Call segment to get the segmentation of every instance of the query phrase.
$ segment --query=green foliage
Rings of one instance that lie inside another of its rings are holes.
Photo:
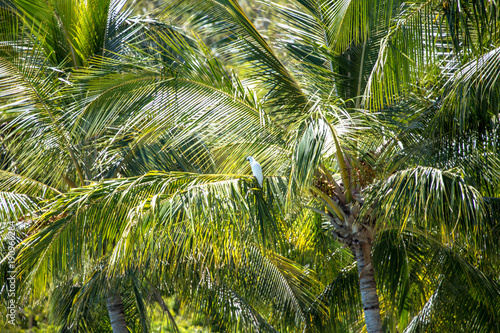
[[[499,245],[500,155],[498,6],[495,2],[463,1],[311,1],[240,3],[234,0],[174,1],[162,3],[145,17],[131,15],[140,9],[120,0],[27,1],[14,0],[0,3],[0,217],[2,240],[0,309],[8,303],[7,286],[8,226],[15,225],[17,305],[27,311],[17,314],[23,331],[31,315],[40,331],[111,331],[107,296],[119,294],[129,331],[272,332],[363,331],[365,324],[359,281],[349,239],[373,244],[373,262],[385,331],[496,332],[500,316]],[[257,187],[245,158],[252,155],[264,167],[264,187]]]

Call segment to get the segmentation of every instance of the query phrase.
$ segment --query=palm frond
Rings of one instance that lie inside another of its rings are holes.
[[[315,325],[323,329],[327,328],[340,331],[348,331],[358,323],[361,327],[363,318],[361,310],[361,299],[359,293],[359,285],[357,271],[355,266],[351,265],[340,272],[331,283],[329,283],[326,287],[317,297],[315,301],[308,310],[308,314],[314,318]],[[318,312],[318,308],[324,305],[329,306],[330,315],[327,320],[322,319]]]
[[[498,97],[499,93],[500,63],[500,48],[496,48],[466,63],[458,69],[445,85],[445,96],[443,102],[443,106],[436,118],[435,124],[444,123],[436,128],[441,128],[445,131],[450,129],[454,132],[469,132],[472,130],[479,130],[484,132],[484,130],[492,127],[494,123],[498,122],[498,115],[499,105]],[[453,123],[446,119],[454,119]]]
[[[28,214],[31,214],[39,209],[37,202],[28,196],[23,194],[8,192],[4,192],[0,191],[0,218],[3,222],[8,221],[16,221]],[[31,219],[32,217],[28,217]]]
[[[374,109],[381,109],[384,105],[393,103],[407,91],[410,86],[423,78],[432,63],[439,59],[439,52],[436,52],[436,46],[442,48],[444,53],[450,52],[446,45],[446,41],[439,33],[441,28],[436,19],[440,13],[436,12],[433,1],[423,2],[405,3],[394,19],[395,23],[390,27],[380,41],[378,55],[367,79],[363,95],[364,105]]]
[[[174,15],[186,12],[203,12],[204,15],[196,17],[194,21],[197,27],[205,28],[211,34],[220,34],[229,38],[230,42],[220,49],[221,53],[236,60],[251,82],[260,84],[266,91],[266,104],[272,107],[271,115],[274,120],[281,122],[285,127],[288,123],[290,115],[301,115],[306,108],[308,100],[294,78],[276,55],[263,36],[258,32],[240,6],[237,1],[229,0],[211,0],[209,1],[190,1],[174,2],[165,10],[165,14]]]
[[[443,249],[433,260],[439,259],[439,266],[444,265],[443,277],[435,291],[430,296],[421,311],[414,317],[405,330],[405,332],[421,332],[431,330],[471,330],[479,332],[489,332],[498,329],[498,300],[500,296],[499,286],[488,277],[448,249]]]
[[[498,312],[497,300],[500,295],[498,283],[472,264],[468,253],[469,249],[457,241],[451,246],[440,241],[436,234],[424,234],[414,230],[403,232],[394,229],[381,232],[375,249],[373,259],[376,269],[378,281],[386,281],[380,289],[387,304],[387,316],[391,316],[391,324],[411,332],[434,330],[465,330],[490,331],[494,325]]]
[[[98,0],[90,2],[77,0],[67,2],[38,0],[34,1],[14,0],[12,4],[13,9],[18,12],[27,26],[32,27],[41,33],[33,36],[44,36],[36,41],[43,45],[43,49],[53,66],[68,65],[75,68],[85,65],[95,56],[109,55],[122,52],[129,38],[135,36],[130,32],[141,28],[134,22],[126,21],[131,14],[132,6],[126,6],[126,1],[120,0]]]
[[[88,146],[98,150],[99,154],[93,169],[102,170],[110,165],[128,167],[121,160],[125,158],[134,158],[141,151],[146,152],[147,147],[156,145],[163,154],[174,154],[173,158],[179,162],[187,157],[188,161],[200,171],[213,170],[214,160],[224,159],[227,164],[226,172],[235,172],[234,166],[241,167],[244,159],[237,164],[230,160],[226,160],[228,156],[252,155],[256,157],[263,156],[262,148],[269,144],[282,145],[282,141],[277,137],[277,130],[269,125],[259,105],[249,101],[247,92],[239,86],[237,80],[219,72],[205,73],[219,78],[222,84],[220,88],[208,86],[204,83],[207,79],[203,76],[193,77],[187,69],[189,78],[173,76],[158,77],[154,74],[118,83],[89,101],[85,106],[75,122],[73,133],[77,137],[84,135]],[[280,150],[271,155],[267,159],[279,165]],[[124,145],[131,150],[125,155]],[[211,150],[215,153],[212,158],[208,155]],[[246,119],[239,123],[236,119]],[[245,143],[239,145],[235,141]],[[81,107],[75,104],[75,109]],[[123,97],[116,98],[117,94]]]
[[[484,232],[484,206],[481,195],[476,189],[466,184],[458,170],[450,170],[444,171],[428,167],[417,167],[397,172],[387,179],[374,184],[367,194],[364,210],[375,209],[375,213],[380,217],[378,227],[382,229],[396,225],[401,230],[413,225],[418,228],[429,231],[438,229],[444,239],[451,240],[457,235],[461,234],[471,238],[472,242],[480,241],[480,237],[474,239],[473,235],[478,235]]]
[[[82,184],[84,178],[77,155],[67,136],[67,132],[61,121],[62,114],[61,109],[62,100],[60,75],[62,71],[57,68],[47,66],[47,60],[43,54],[40,44],[29,44],[25,47],[22,47],[10,57],[6,58],[0,57],[0,70],[2,93],[0,93],[0,100],[2,104],[0,116],[4,123],[2,127],[3,144],[10,157],[18,161],[26,161],[30,160],[47,161],[45,167],[52,165],[53,170],[58,170],[52,174],[48,174],[41,171],[40,164],[29,164],[15,163],[15,168],[20,169],[22,174],[27,177],[40,180],[55,187],[62,182],[62,174],[67,174],[67,168],[75,169]],[[47,149],[40,149],[41,143]],[[13,167],[7,165],[8,169]]]
[[[218,285],[207,276],[203,282],[201,292],[204,296],[201,302],[202,306],[206,308],[213,319],[214,323],[224,329],[235,327],[230,331],[236,331],[244,327],[251,332],[270,332],[274,333],[279,332],[271,325],[254,309],[239,295],[232,289],[224,285]]]

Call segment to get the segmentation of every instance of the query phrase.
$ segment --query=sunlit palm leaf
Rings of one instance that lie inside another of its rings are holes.
[[[455,232],[471,236],[475,235],[479,236],[480,232],[483,228],[484,208],[482,198],[476,189],[467,185],[456,170],[443,171],[431,168],[418,167],[397,172],[386,180],[375,184],[371,189],[364,207],[375,209],[381,218],[379,227],[383,229],[395,225],[403,231],[407,226],[413,225],[428,230],[440,230],[444,239],[453,238]],[[472,241],[479,241],[480,237]]]

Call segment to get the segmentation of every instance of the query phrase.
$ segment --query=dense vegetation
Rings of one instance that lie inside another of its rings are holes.
[[[495,1],[463,1],[313,0],[246,2],[242,6],[235,0],[190,0],[152,1],[142,7],[123,0],[0,0],[0,214],[2,245],[0,309],[6,314],[15,303],[14,319],[0,318],[2,330],[38,329],[32,319],[44,316],[43,330],[66,332],[128,332],[168,331],[261,332],[500,332],[500,10]],[[255,181],[246,157],[251,155],[263,166],[263,187]]]

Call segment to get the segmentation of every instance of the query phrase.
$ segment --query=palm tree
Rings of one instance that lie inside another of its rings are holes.
[[[301,8],[278,7],[278,11],[285,19],[282,47],[299,62],[288,71],[249,22],[236,2],[208,1],[204,2],[183,2],[168,10],[193,10],[205,14],[195,22],[200,29],[223,34],[229,32],[237,37],[222,48],[231,48],[242,75],[246,75],[266,91],[264,103],[267,124],[286,130],[282,135],[289,143],[272,155],[273,160],[282,153],[288,156],[290,165],[276,166],[268,162],[268,154],[260,155],[272,170],[284,170],[289,184],[287,198],[292,199],[294,193],[312,192],[328,210],[314,209],[326,218],[333,236],[352,249],[357,263],[368,331],[380,331],[382,326],[371,261],[371,248],[376,236],[387,228],[395,227],[402,232],[410,228],[426,233],[438,233],[440,241],[446,243],[462,234],[464,244],[483,244],[472,251],[476,253],[484,246],[484,239],[475,239],[465,232],[476,228],[487,231],[490,227],[482,215],[483,202],[477,188],[471,188],[453,167],[466,166],[470,172],[473,164],[487,170],[499,162],[494,156],[487,162],[484,157],[497,153],[494,144],[487,144],[479,159],[463,159],[457,166],[457,159],[466,154],[463,143],[442,121],[444,112],[432,112],[425,103],[410,118],[403,108],[416,103],[414,95],[422,96],[424,92],[410,88],[416,83],[435,78],[436,71],[441,81],[450,75],[450,70],[464,78],[470,75],[449,67],[465,50],[458,50],[457,29],[464,29],[462,38],[467,39],[471,32],[491,38],[496,32],[480,21],[488,11],[497,12],[493,5],[472,16],[475,25],[463,25],[450,19],[457,16],[457,9],[448,7],[435,8],[433,3],[400,4],[382,2],[368,3],[300,1]],[[385,113],[379,119],[386,121],[364,138],[350,138],[338,134],[340,128],[348,133],[349,128],[362,125],[371,116],[359,112],[361,106]],[[439,161],[444,155],[434,153],[422,164],[422,159],[429,156],[430,144],[422,145],[430,136],[436,146],[444,139],[454,157]],[[482,116],[490,122],[480,140],[484,140],[496,126],[498,115],[486,109]],[[344,105],[356,107],[353,111],[342,110],[338,97],[353,100]],[[499,296],[494,291],[489,302],[493,315],[497,310],[491,301]],[[442,128],[447,132],[436,138],[435,131]],[[445,91],[439,99],[449,100],[451,95]],[[476,137],[466,146],[472,148],[478,142]],[[338,170],[338,178],[332,177],[330,170]],[[452,226],[443,225],[443,221],[456,221]],[[437,44],[435,36],[441,32],[442,36]],[[495,88],[488,87],[490,97]],[[441,28],[446,22],[450,30]],[[364,19],[355,19],[361,12]],[[486,68],[495,68],[492,61]],[[333,160],[331,150],[335,151]]]
[[[446,119],[447,105],[457,105],[464,116],[473,114],[474,107],[462,108],[455,102],[464,85],[476,87],[482,75],[493,74],[494,53],[482,53],[475,61],[490,71],[467,75],[469,56],[460,61],[461,49],[453,53],[453,40],[443,59],[448,31],[430,23],[436,16],[449,18],[449,8],[437,9],[430,3],[406,4],[302,1],[296,8],[277,7],[287,24],[279,52],[287,50],[289,57],[281,61],[235,1],[184,1],[172,4],[158,19],[192,11],[196,35],[190,38],[176,30],[150,29],[150,37],[137,41],[136,53],[77,72],[71,78],[76,92],[89,91],[60,117],[70,138],[79,138],[78,149],[94,151],[95,160],[85,170],[72,167],[72,174],[95,174],[99,177],[81,177],[79,187],[91,183],[55,200],[45,211],[22,246],[21,259],[23,272],[34,281],[44,281],[51,273],[85,266],[86,257],[74,255],[45,269],[45,258],[56,258],[59,253],[78,254],[92,248],[91,263],[104,256],[103,268],[93,273],[91,283],[105,277],[135,277],[135,271],[148,269],[146,276],[154,287],[167,281],[186,294],[199,285],[206,295],[200,299],[223,325],[237,318],[256,331],[273,331],[273,327],[313,329],[313,317],[323,329],[324,311],[330,312],[331,321],[326,325],[359,326],[359,309],[363,309],[367,332],[378,332],[392,324],[410,331],[430,327],[451,328],[463,309],[455,307],[451,314],[440,312],[440,304],[453,297],[453,304],[471,304],[469,328],[491,331],[498,316],[499,283],[488,276],[494,273],[496,248],[489,236],[499,216],[486,219],[499,186],[493,166],[498,163],[498,137],[488,135],[498,126],[487,111],[485,128],[470,128],[469,144]],[[311,274],[282,255],[313,267],[327,286],[315,301],[303,289],[312,288]],[[244,157],[252,155],[262,164],[266,176],[263,190],[253,184]],[[442,30],[441,51],[429,38]],[[426,83],[433,99],[421,88],[412,88],[416,81]],[[219,42],[208,48],[201,40],[207,35]],[[452,281],[461,281],[468,291],[454,290]],[[479,167],[488,171],[488,181],[472,169]],[[382,323],[379,295],[389,322]],[[494,84],[485,91],[497,97]],[[279,299],[271,310],[266,302]],[[349,266],[353,257],[358,273]],[[452,72],[454,80],[442,81]],[[219,299],[232,306],[219,306]],[[437,148],[445,142],[447,151]],[[481,263],[472,266],[471,257]],[[93,154],[82,154],[82,161]],[[129,71],[116,72],[118,66]]]
[[[71,136],[69,127],[64,118],[75,99],[81,98],[82,91],[76,92],[70,88],[70,77],[79,67],[95,64],[95,58],[121,53],[127,40],[138,35],[139,23],[129,20],[130,10],[123,1],[74,1],[67,3],[52,1],[10,1],[2,5],[2,40],[11,47],[2,51],[2,101],[4,108],[0,120],[2,124],[2,187],[8,202],[3,211],[10,220],[23,221],[34,218],[41,207],[40,202],[63,196],[69,190],[102,178],[95,170],[99,160],[92,157],[92,150],[81,137]],[[107,302],[112,326],[116,321],[113,317],[124,317],[124,307],[115,293],[107,299],[117,304]]]

